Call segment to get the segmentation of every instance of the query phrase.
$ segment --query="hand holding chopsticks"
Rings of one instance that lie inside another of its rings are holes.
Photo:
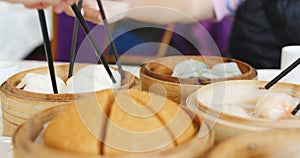
[[[73,76],[72,75],[73,68],[74,62],[76,55],[75,48],[76,50],[76,42],[78,30],[78,22],[79,22],[84,29],[85,29],[85,33],[87,34],[90,41],[92,42],[93,46],[96,50],[100,48],[96,48],[94,47],[98,47],[93,44],[94,39],[90,39],[92,38],[90,35],[90,38],[87,32],[91,32],[89,30],[89,28],[84,28],[85,27],[86,27],[84,23],[86,22],[84,21],[80,22],[78,18],[82,19],[83,18],[77,17],[81,15],[77,13],[75,13],[77,9],[72,7],[72,9],[75,14],[76,18],[74,26],[73,38],[72,43],[72,49],[70,59],[69,77]],[[97,0],[99,9],[102,17],[103,19],[105,31],[108,37],[110,43],[109,46],[111,47],[114,54],[115,60],[118,67],[118,69],[122,79],[124,79],[125,78],[123,70],[121,64],[119,60],[119,56],[116,45],[115,44],[112,37],[107,20],[102,4],[100,0]],[[79,2],[77,7],[79,11],[81,9],[82,1],[83,0],[79,1]],[[99,52],[98,55],[99,57]]]
[[[47,60],[48,62],[48,66],[50,74],[53,90],[56,95],[58,93],[56,80],[54,67],[53,62],[52,52],[49,38],[48,33],[44,11],[42,10],[38,10],[39,17],[43,35],[45,51]],[[104,66],[113,83],[117,83],[110,69],[109,68],[108,64],[102,54],[99,47],[97,46],[96,42],[90,33],[90,30],[83,17],[81,14],[80,10],[75,3],[71,7],[79,23],[80,23],[93,46],[96,52],[98,57],[100,57],[100,60]],[[115,55],[116,61],[118,65],[119,71],[123,79],[124,76],[123,71],[120,64],[118,60],[118,56],[115,45],[113,43],[113,48]],[[69,78],[72,74],[74,61],[75,59],[75,49],[72,53],[70,65],[69,75]],[[110,31],[106,29],[108,35],[111,40],[111,36]],[[79,28],[75,29],[75,31]]]
[[[100,60],[104,66],[113,83],[116,83],[116,81],[113,75],[112,74],[111,70],[109,68],[108,64],[103,56],[103,55],[95,40],[91,34],[90,35],[90,30],[80,11],[76,4],[73,4],[71,7],[76,17],[83,29],[91,43],[93,47],[97,54],[97,57],[100,57]]]

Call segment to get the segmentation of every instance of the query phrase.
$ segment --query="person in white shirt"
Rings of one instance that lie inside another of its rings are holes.
[[[43,40],[37,11],[35,10],[27,9],[21,4],[13,4],[5,2],[0,1],[0,45],[0,60],[4,61],[7,60],[12,61],[21,60],[25,58],[39,46],[43,44]],[[45,10],[48,29],[50,38],[52,37],[52,12],[51,7]],[[44,55],[42,52],[40,56]]]

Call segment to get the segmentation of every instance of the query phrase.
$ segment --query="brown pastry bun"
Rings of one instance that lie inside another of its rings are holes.
[[[193,124],[192,119],[185,111],[181,109],[179,105],[161,96],[146,92],[131,89],[129,90],[105,90],[83,97],[56,116],[49,124],[44,134],[44,141],[47,146],[66,151],[83,154],[100,155],[117,155],[140,154],[165,150],[178,146],[188,141],[196,134],[196,130]]]

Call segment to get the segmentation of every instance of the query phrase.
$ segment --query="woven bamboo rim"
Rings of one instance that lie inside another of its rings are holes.
[[[52,157],[61,158],[99,158],[112,158],[110,157],[119,158],[139,157],[143,158],[147,157],[176,158],[180,158],[184,157],[191,158],[200,158],[213,146],[214,142],[214,131],[210,130],[207,134],[202,135],[199,129],[197,135],[189,141],[179,146],[169,150],[161,152],[146,153],[145,155],[141,155],[117,156],[94,156],[75,154],[54,149],[46,146],[42,144],[36,143],[35,140],[42,131],[45,124],[55,117],[58,113],[71,104],[67,104],[47,109],[35,115],[27,120],[23,125],[19,127],[15,134],[13,138],[14,154],[14,158],[41,158],[39,157],[48,158],[54,158]],[[199,116],[195,115],[194,113],[184,107],[183,107],[186,112],[191,115],[194,119],[194,125],[201,127],[204,131],[209,129],[208,125],[203,123],[202,122]]]
[[[257,74],[256,69],[251,66],[248,64],[239,60],[229,58],[210,56],[169,56],[171,57],[166,57],[155,60],[145,64],[144,66],[145,68],[144,70],[145,74],[151,77],[164,81],[177,83],[188,84],[204,85],[209,84],[215,82],[229,80],[250,80],[255,79],[257,78]],[[193,59],[198,61],[203,62],[210,68],[219,63],[235,62],[238,66],[242,73],[242,75],[232,77],[224,79],[225,78],[215,79],[190,78],[182,79],[181,79],[174,77],[171,76],[172,73],[174,68],[178,63],[189,59]]]
[[[3,127],[3,131],[5,136],[12,136],[17,127],[23,123],[27,119],[32,115],[42,110],[66,103],[71,102],[76,99],[78,99],[79,95],[73,94],[45,94],[26,91],[16,88],[16,87],[20,82],[25,75],[30,72],[39,73],[43,74],[49,72],[47,67],[38,68],[29,70],[18,73],[12,76],[4,83],[0,86],[1,101],[3,120],[5,120]],[[120,88],[139,88],[139,80],[135,76],[128,72],[124,70],[125,78],[121,81],[122,87]],[[69,66],[68,64],[55,66],[56,75],[63,79],[65,82],[67,79],[67,74]],[[78,71],[81,67],[87,66],[87,64],[74,64],[74,72]],[[116,70],[116,68],[112,68]]]
[[[232,158],[230,157],[246,158],[253,157],[276,158],[297,157],[299,154],[300,143],[299,142],[300,136],[299,134],[300,130],[280,130],[276,131],[267,131],[256,133],[242,135],[233,137],[225,140],[212,149],[212,151],[208,154],[207,158]]]
[[[262,131],[273,129],[300,129],[300,119],[284,119],[276,120],[260,118],[243,118],[223,113],[211,108],[205,103],[198,100],[199,96],[201,100],[204,100],[209,103],[211,99],[207,98],[212,96],[211,90],[216,90],[216,86],[226,86],[224,89],[230,90],[231,93],[226,93],[227,95],[223,101],[226,103],[229,102],[235,105],[250,105],[255,106],[255,104],[249,104],[249,102],[256,103],[257,98],[264,93],[269,92],[276,92],[285,93],[294,97],[300,98],[300,85],[293,84],[289,83],[278,83],[268,90],[262,89],[267,83],[267,81],[243,80],[238,81],[227,81],[224,83],[215,83],[208,85],[204,86],[190,95],[187,100],[187,105],[189,109],[196,112],[208,122],[215,123],[214,128],[216,132],[216,141],[219,142],[229,137],[239,134]],[[245,100],[245,103],[242,102],[239,104],[231,100]],[[250,101],[252,100],[248,98],[256,98],[256,100]],[[226,99],[231,98],[230,101],[226,100]],[[240,89],[239,91],[236,89]],[[233,96],[235,97],[228,97]]]
[[[257,80],[257,73],[256,69],[252,67],[248,64],[244,62],[238,60],[226,58],[218,57],[213,57],[191,56],[172,56],[168,57],[160,58],[150,62],[143,65],[140,71],[141,90],[150,91],[157,94],[162,95],[166,95],[168,99],[170,99],[178,103],[185,105],[186,103],[186,99],[189,94],[202,87],[203,85],[215,82],[227,80]],[[241,70],[243,75],[233,77],[225,79],[180,79],[172,77],[171,76],[173,68],[180,62],[188,59],[192,59],[204,62],[210,67],[218,63],[229,62],[236,62]],[[158,84],[161,87],[157,87]],[[154,86],[155,84],[156,88]]]

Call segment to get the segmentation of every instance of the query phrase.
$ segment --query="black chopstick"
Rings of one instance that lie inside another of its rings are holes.
[[[53,90],[54,94],[58,94],[58,91],[56,81],[55,73],[53,64],[53,60],[51,47],[49,38],[47,26],[45,16],[44,10],[38,10],[38,12],[40,23],[41,28],[44,42],[44,46],[47,62],[48,60],[48,66],[50,74]]]
[[[73,34],[71,47],[70,60],[69,69],[68,78],[72,77],[73,73],[74,64],[76,56],[76,49],[78,34],[79,23],[76,17],[74,20]],[[78,9],[80,10],[82,6],[82,0],[80,0],[78,3]]]
[[[107,34],[109,42],[110,42],[109,46],[111,46],[115,59],[116,63],[118,67],[118,69],[122,79],[124,79],[125,78],[121,63],[119,60],[119,54],[114,41],[113,40],[111,32],[109,28],[109,27],[108,23],[107,18],[104,11],[103,6],[101,2],[101,0],[97,0],[98,5],[99,9],[103,22],[106,34]]]
[[[95,40],[90,33],[90,30],[79,9],[76,4],[73,4],[71,7],[75,15],[78,20],[84,31],[88,37],[88,38],[92,44],[98,56],[99,58],[100,56],[100,60],[104,66],[113,83],[116,83],[116,81],[108,65],[108,64],[103,56],[103,54],[101,54],[101,50],[100,49],[97,45]]]
[[[297,115],[296,114],[300,109],[300,102],[295,108],[296,109],[292,109],[294,110],[290,113],[293,115]]]
[[[291,71],[295,68],[300,64],[300,58],[298,58],[298,59],[283,71],[277,76],[266,85],[265,84],[265,89],[267,89],[267,90],[273,86],[275,84],[282,78],[285,76]]]

